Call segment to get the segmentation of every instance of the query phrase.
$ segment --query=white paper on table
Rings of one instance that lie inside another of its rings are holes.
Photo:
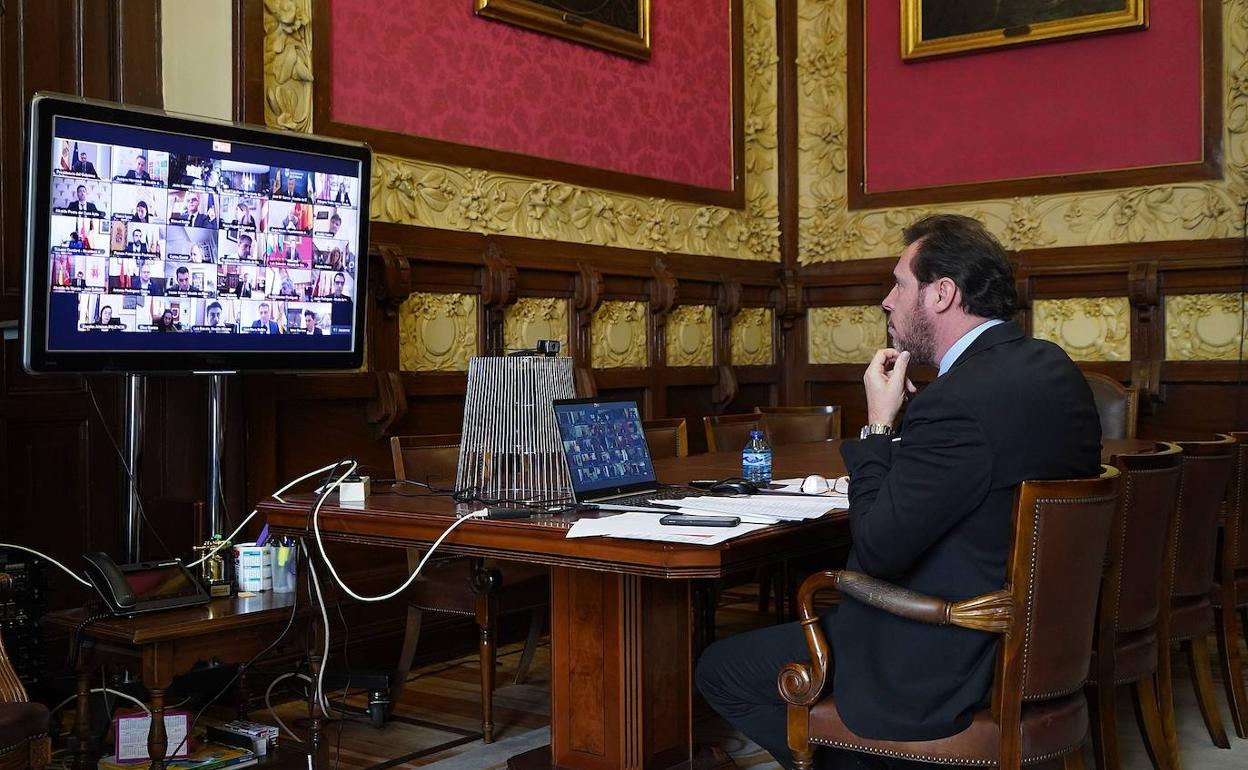
[[[722,527],[678,526],[660,524],[660,517],[652,513],[626,512],[598,518],[582,518],[577,520],[567,532],[567,538],[592,537],[596,536],[701,545],[715,545],[764,528],[766,524],[741,523],[734,527]]]
[[[756,495],[743,497],[727,497],[701,496],[667,500],[654,500],[654,504],[719,514],[765,516],[772,517],[780,520],[795,521],[818,518],[834,510],[848,508],[848,498],[844,496],[774,496],[762,497]]]

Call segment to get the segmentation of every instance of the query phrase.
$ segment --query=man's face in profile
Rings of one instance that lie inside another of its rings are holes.
[[[219,326],[222,308],[218,306],[213,306],[207,310],[208,325],[213,326]]]
[[[912,269],[912,265],[921,245],[920,241],[908,246],[893,270],[894,286],[884,300],[882,306],[888,315],[888,331],[897,350],[911,352],[912,363],[935,365],[935,344],[933,322],[925,303],[928,286],[921,286]]]
[[[189,272],[177,273],[177,282],[179,289],[190,289],[190,279]]]

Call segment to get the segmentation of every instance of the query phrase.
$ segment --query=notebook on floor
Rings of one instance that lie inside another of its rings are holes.
[[[707,493],[703,490],[682,486],[660,485],[655,474],[636,402],[631,400],[610,400],[584,398],[555,400],[553,405],[563,450],[571,478],[574,500],[579,504],[644,505],[648,500],[680,498]]]

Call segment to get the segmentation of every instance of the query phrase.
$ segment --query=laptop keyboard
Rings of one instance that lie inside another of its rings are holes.
[[[667,487],[648,492],[600,501],[617,505],[642,505],[649,501],[660,500],[678,499],[687,497],[707,495],[708,491],[689,487]]]

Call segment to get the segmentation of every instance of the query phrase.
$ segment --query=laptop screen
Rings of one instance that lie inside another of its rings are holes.
[[[655,486],[656,479],[636,402],[631,400],[601,401],[578,399],[554,402],[554,409],[563,448],[576,497],[580,500],[591,494],[610,494]]]

